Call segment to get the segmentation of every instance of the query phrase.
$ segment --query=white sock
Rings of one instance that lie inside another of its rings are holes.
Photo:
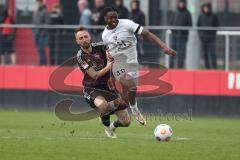
[[[134,105],[132,105],[129,103],[131,110],[138,110],[137,101],[136,101]]]
[[[112,124],[115,122],[111,122],[111,125],[110,123],[109,127],[111,130],[117,128]]]

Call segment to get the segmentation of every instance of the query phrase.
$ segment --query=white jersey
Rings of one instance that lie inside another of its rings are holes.
[[[106,26],[102,34],[102,38],[104,43],[108,46],[110,54],[114,57],[116,57],[116,55],[122,54],[126,56],[127,58],[127,63],[138,63],[137,56],[137,47],[136,49],[137,40],[135,36],[135,34],[141,34],[143,30],[143,27],[138,24],[137,24],[130,20],[126,19],[119,19],[119,22],[116,28],[109,30]]]

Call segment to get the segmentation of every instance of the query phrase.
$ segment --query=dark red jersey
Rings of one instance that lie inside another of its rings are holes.
[[[106,51],[106,47],[103,45],[95,45],[93,42],[92,47],[92,54],[86,53],[81,49],[78,51],[77,56],[77,61],[80,68],[84,74],[83,85],[84,87],[88,87],[101,88],[101,86],[107,86],[108,81],[110,77],[110,72],[109,72],[103,76],[96,80],[92,79],[86,72],[90,67],[92,67],[97,71],[98,71],[104,68],[107,64]]]

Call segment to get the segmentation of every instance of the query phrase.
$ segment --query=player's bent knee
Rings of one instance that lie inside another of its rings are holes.
[[[131,123],[131,120],[130,119],[125,121],[124,120],[123,124],[125,127],[129,127]]]
[[[130,117],[125,117],[127,118],[123,118],[121,121],[122,125],[125,127],[126,127],[130,126],[131,122],[131,121]]]
[[[133,86],[129,87],[129,92],[134,92],[134,94],[137,90],[137,87],[136,86]]]
[[[137,87],[133,80],[128,80],[127,86],[125,86],[129,89],[127,90],[131,92],[136,92],[137,91]]]
[[[137,91],[137,87],[133,80],[122,80],[121,83],[123,86],[125,88],[129,91],[136,92]]]
[[[97,97],[94,101],[95,106],[100,109],[101,112],[104,113],[108,111],[108,104],[106,100],[102,97]]]

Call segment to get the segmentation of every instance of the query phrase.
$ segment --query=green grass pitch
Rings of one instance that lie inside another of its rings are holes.
[[[170,121],[161,121],[152,119],[146,126],[140,126],[134,120],[129,128],[119,128],[117,131],[118,139],[112,139],[106,138],[103,127],[100,123],[98,119],[84,122],[65,122],[57,119],[54,113],[40,112],[6,111],[0,111],[0,160],[40,160],[44,159],[55,160],[126,160],[179,160],[183,159],[196,160],[229,160],[240,160],[240,119],[214,118],[197,118],[193,117],[192,120]],[[173,128],[174,134],[170,142],[156,142],[153,136],[153,131],[156,125],[162,123],[167,123]]]

